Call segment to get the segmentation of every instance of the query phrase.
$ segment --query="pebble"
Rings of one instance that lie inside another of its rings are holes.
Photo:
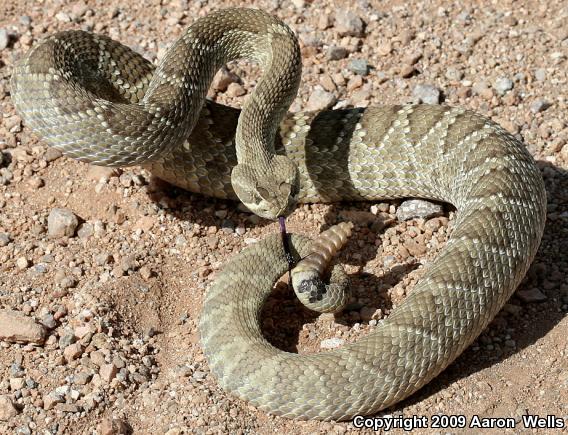
[[[548,299],[546,295],[536,288],[530,289],[521,289],[516,292],[516,296],[524,302],[526,303],[543,302]]]
[[[541,68],[537,69],[536,68],[534,75],[536,80],[542,82],[543,82],[546,80],[547,74],[545,69]]]
[[[126,435],[132,433],[132,429],[130,427],[127,422],[121,419],[107,417],[102,420],[98,427],[98,431],[97,432],[101,435]]]
[[[29,260],[25,257],[19,257],[16,261],[16,265],[18,269],[22,270],[28,268],[30,264]]]
[[[107,383],[111,381],[114,379],[118,372],[118,367],[113,363],[109,363],[111,364],[104,364],[100,367],[99,374],[102,379]]]
[[[332,93],[326,91],[319,87],[316,87],[314,91],[311,94],[306,105],[306,111],[310,112],[315,111],[319,111],[327,109],[331,107],[337,100],[336,96]]]
[[[505,93],[513,88],[514,84],[512,80],[506,77],[499,77],[495,82],[492,87],[496,90],[499,95],[504,95]]]
[[[66,208],[53,208],[48,217],[48,235],[53,238],[70,237],[74,235],[79,223],[76,215],[70,210]]]
[[[67,332],[60,336],[60,337],[58,341],[58,346],[60,349],[64,349],[76,342],[76,336],[73,334],[75,333]]]
[[[2,247],[6,246],[10,243],[11,239],[10,235],[6,233],[0,233],[0,247]]]
[[[55,15],[55,18],[59,21],[64,23],[68,23],[72,21],[72,20],[69,14],[65,12],[61,11]]]
[[[408,250],[409,254],[415,257],[425,254],[427,252],[427,248],[423,238],[424,237],[420,236],[412,239],[407,239],[403,242],[403,246]]]
[[[0,340],[11,342],[42,344],[45,340],[47,333],[46,329],[41,325],[35,322],[35,320],[18,311],[8,310],[0,310]]]
[[[326,339],[321,341],[320,346],[320,348],[325,349],[332,349],[336,348],[340,346],[344,343],[344,340],[339,338],[329,338],[331,339]]]
[[[44,155],[44,159],[48,162],[50,162],[54,161],[58,159],[63,155],[62,152],[55,148],[49,147],[51,148],[48,148]]]
[[[353,12],[345,9],[337,9],[335,16],[335,28],[338,32],[340,36],[349,36],[362,37],[364,34],[364,24],[360,17]]]
[[[441,91],[436,87],[432,85],[426,84],[420,84],[415,86],[412,93],[414,101],[418,103],[433,104],[439,104],[441,97]]]
[[[60,395],[55,393],[56,392],[52,392],[43,396],[43,407],[46,411],[47,410],[53,409],[56,405],[60,403],[64,403],[65,399]]]
[[[48,329],[54,329],[57,325],[57,324],[54,317],[51,313],[47,313],[40,319],[40,323]]]
[[[408,78],[412,76],[416,73],[416,70],[414,66],[412,65],[403,65],[400,71],[400,74],[402,78]]]
[[[328,49],[326,55],[328,60],[334,61],[337,60],[343,59],[347,57],[349,53],[347,49],[344,47],[332,45]]]
[[[15,378],[10,378],[9,382],[10,384],[10,389],[13,391],[19,390],[25,387],[25,382],[24,378],[20,377],[13,377]]]
[[[87,171],[86,178],[93,181],[106,183],[111,178],[119,176],[122,170],[116,168],[91,165]]]
[[[0,395],[0,421],[8,421],[14,417],[18,414],[18,409],[14,405],[10,397],[6,395]]]
[[[63,354],[67,362],[70,362],[78,358],[83,352],[83,348],[81,344],[77,342],[68,346],[64,349]]]
[[[388,56],[392,51],[392,44],[389,42],[385,42],[380,44],[379,44],[377,48],[377,51],[380,56]]]
[[[230,84],[235,83],[240,83],[240,77],[225,67],[223,67],[216,75],[212,83],[212,87],[216,90],[222,92],[226,91]]]
[[[349,61],[348,69],[354,73],[363,76],[367,75],[369,70],[369,66],[367,61],[363,59],[355,59],[350,62]]]
[[[10,38],[7,29],[3,28],[0,28],[0,50],[4,50],[4,49],[8,48],[9,42],[10,42]]]
[[[226,92],[227,96],[232,97],[238,97],[243,95],[247,92],[245,90],[240,84],[236,83],[230,83],[227,88]]]
[[[546,100],[542,99],[537,99],[530,105],[530,109],[534,114],[545,111],[547,109],[551,106],[551,103]]]
[[[446,69],[445,76],[448,79],[454,81],[460,81],[463,77],[463,72],[454,67],[451,66]]]
[[[442,205],[419,199],[410,199],[412,200],[407,200],[401,203],[396,212],[396,216],[399,222],[403,222],[415,218],[429,219],[443,215],[443,209]]]

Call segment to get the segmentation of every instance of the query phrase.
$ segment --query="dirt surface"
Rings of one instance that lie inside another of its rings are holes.
[[[136,433],[335,433],[358,432],[353,423],[301,422],[270,416],[223,392],[210,373],[200,347],[197,325],[205,291],[224,262],[246,246],[277,230],[276,224],[253,217],[232,203],[183,192],[158,180],[139,168],[116,170],[93,168],[50,152],[14,112],[8,84],[14,62],[40,38],[62,29],[86,29],[110,35],[155,61],[188,24],[213,10],[246,3],[231,1],[78,1],[0,2],[0,335],[19,335],[21,343],[0,340],[0,433],[123,433],[130,428]],[[252,1],[252,5],[278,15],[300,35],[304,68],[301,91],[291,110],[374,105],[418,101],[465,106],[487,115],[524,140],[542,171],[548,193],[548,221],[539,254],[518,291],[478,340],[438,378],[409,399],[378,415],[378,423],[424,416],[429,428],[416,428],[413,433],[474,433],[475,416],[511,418],[515,426],[509,433],[529,432],[522,419],[525,415],[556,416],[566,432],[568,409],[568,152],[567,100],[568,12],[565,1],[479,1],[456,7],[453,2],[356,1],[348,10],[342,1]],[[444,216],[395,221],[400,202],[301,206],[289,218],[289,230],[313,236],[339,220],[354,220],[355,235],[341,256],[352,276],[355,293],[348,310],[338,317],[316,316],[301,308],[284,285],[280,285],[264,310],[263,323],[266,336],[279,348],[304,353],[358,339],[398,305],[447,238],[454,212],[445,206]],[[246,62],[237,62],[215,82],[209,97],[238,106],[254,86],[259,71]],[[466,429],[431,427],[446,420],[435,415],[464,415]]]

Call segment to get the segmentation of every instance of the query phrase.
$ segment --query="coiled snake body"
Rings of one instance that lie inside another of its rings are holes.
[[[37,45],[15,66],[12,82],[12,98],[23,119],[51,145],[76,158],[101,165],[144,165],[157,176],[189,190],[222,198],[239,198],[260,216],[273,217],[288,214],[297,200],[303,202],[419,197],[451,202],[459,211],[450,240],[402,305],[366,337],[341,349],[312,355],[289,354],[274,348],[261,336],[258,314],[276,279],[288,269],[279,237],[270,237],[246,249],[226,265],[207,294],[201,321],[202,343],[211,368],[223,387],[271,413],[302,418],[339,419],[375,412],[402,399],[426,384],[453,361],[479,334],[509,298],[525,274],[537,250],[544,227],[546,198],[541,176],[525,146],[493,122],[467,110],[442,106],[408,105],[284,115],[300,83],[299,51],[294,35],[282,22],[260,11],[231,8],[196,21],[171,48],[157,69],[135,52],[105,37],[83,32],[62,32]],[[226,60],[244,56],[260,62],[266,68],[263,78],[241,111],[203,100],[214,73]],[[305,256],[309,243],[304,237],[291,236],[292,249]]]

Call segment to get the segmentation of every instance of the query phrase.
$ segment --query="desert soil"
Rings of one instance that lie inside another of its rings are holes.
[[[464,415],[470,423],[474,417],[512,417],[517,427],[509,433],[529,432],[522,423],[523,414],[553,415],[568,421],[568,176],[567,74],[568,68],[568,7],[564,1],[374,1],[274,0],[247,2],[230,1],[144,0],[134,2],[41,0],[0,3],[0,337],[0,433],[82,434],[145,433],[358,433],[351,422],[302,422],[271,416],[225,393],[217,384],[202,353],[197,326],[205,292],[224,263],[248,245],[278,230],[276,224],[253,216],[233,203],[184,192],[156,179],[139,167],[113,170],[90,167],[49,150],[13,110],[9,83],[14,62],[44,36],[64,29],[83,29],[110,35],[157,63],[170,43],[195,19],[221,7],[250,5],[276,14],[298,33],[302,49],[304,68],[301,89],[291,111],[420,101],[463,106],[487,115],[524,140],[541,170],[548,193],[547,223],[540,251],[518,291],[474,344],[434,381],[407,400],[379,414],[400,417],[446,415]],[[300,307],[282,284],[264,309],[263,324],[267,338],[282,349],[306,353],[358,339],[398,306],[447,239],[455,213],[446,205],[441,216],[429,215],[404,221],[397,219],[406,206],[399,201],[375,203],[300,206],[289,218],[289,230],[313,236],[334,222],[351,219],[356,225],[355,235],[341,257],[351,275],[355,292],[348,310],[338,317],[314,316]],[[238,107],[252,90],[260,72],[242,60],[217,77],[209,97]],[[413,433],[472,433],[477,429],[428,428]]]

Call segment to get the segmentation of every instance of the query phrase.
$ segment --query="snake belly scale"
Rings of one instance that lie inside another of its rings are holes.
[[[324,202],[419,197],[449,202],[459,210],[450,240],[400,307],[363,339],[339,349],[307,356],[287,353],[271,346],[261,335],[258,313],[273,284],[288,268],[280,238],[274,235],[248,248],[227,263],[207,293],[200,324],[203,347],[212,371],[222,387],[268,412],[291,417],[339,420],[379,411],[412,394],[440,373],[479,335],[520,283],[537,251],[544,228],[546,196],[540,172],[522,143],[491,121],[467,110],[442,106],[405,105],[284,115],[299,83],[298,52],[293,33],[277,19],[259,11],[230,8],[199,20],[175,43],[157,68],[137,53],[106,37],[83,32],[64,32],[45,39],[16,64],[12,78],[12,100],[27,124],[47,142],[72,157],[101,165],[142,165],[159,177],[188,190],[222,198],[241,199],[256,213],[269,217],[289,213],[296,202]],[[231,57],[249,56],[266,67],[262,80],[241,111],[203,100],[215,70]],[[291,246],[299,258],[309,252],[310,242],[301,236],[291,236]],[[287,49],[269,51],[274,42]],[[241,163],[245,170],[234,171]]]

